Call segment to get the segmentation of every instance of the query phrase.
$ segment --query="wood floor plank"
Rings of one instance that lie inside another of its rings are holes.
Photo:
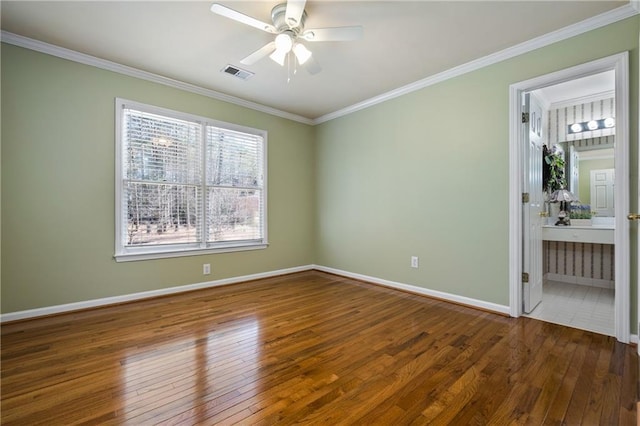
[[[616,342],[613,338],[525,318],[514,319],[317,271],[310,271],[131,303],[1,325],[0,420],[3,425],[132,424],[384,424],[609,424],[636,425],[638,393],[638,359],[634,347]]]
[[[558,390],[554,398],[549,407],[545,423],[549,425],[561,425],[567,411],[571,397],[576,385],[580,372],[581,367],[584,361],[588,347],[588,337],[575,329],[571,331],[573,335],[579,335],[576,337],[582,340],[575,341],[575,347],[572,352],[571,358],[568,358],[569,363],[567,369],[558,386]]]
[[[404,413],[401,423],[419,415],[430,408],[429,413],[422,414],[429,418],[433,418],[443,410],[433,411],[438,407],[443,407],[442,401],[438,401],[438,395],[450,395],[448,389],[468,371],[472,371],[468,366],[473,365],[473,372],[482,370],[485,363],[492,360],[491,351],[500,337],[493,334],[493,330],[478,323],[478,328],[467,328],[464,335],[460,336],[450,344],[459,351],[451,353],[451,358],[443,358],[430,368],[424,371],[401,390],[395,393],[361,419],[364,424],[371,422],[388,410],[395,406],[402,408]]]

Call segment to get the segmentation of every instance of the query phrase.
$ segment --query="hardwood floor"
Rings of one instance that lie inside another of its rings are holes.
[[[1,419],[3,425],[70,424],[367,424],[509,424],[636,425],[638,362],[634,347],[616,342],[614,338],[525,318],[514,319],[314,271],[137,302],[130,304],[3,325],[1,357]]]

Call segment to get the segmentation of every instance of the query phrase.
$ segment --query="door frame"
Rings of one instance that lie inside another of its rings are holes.
[[[521,130],[522,102],[522,93],[606,71],[615,70],[616,140],[614,152],[616,173],[615,180],[615,229],[614,233],[615,253],[615,336],[619,342],[628,343],[630,339],[630,249],[629,222],[626,217],[629,210],[630,193],[629,168],[629,53],[625,51],[617,54],[523,81],[512,84],[509,88],[509,286],[509,304],[511,317],[518,317],[523,314],[522,302],[523,298],[522,283],[523,229],[522,217],[523,159],[523,138]]]

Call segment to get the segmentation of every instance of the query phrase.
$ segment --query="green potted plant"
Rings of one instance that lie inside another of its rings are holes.
[[[590,208],[590,205],[572,204],[570,210],[570,217],[571,225],[576,226],[591,226],[593,213]]]
[[[543,190],[549,194],[557,190],[566,188],[565,169],[565,161],[563,155],[554,148],[548,149],[545,144],[543,147],[543,157],[544,161],[543,166]]]
[[[545,202],[548,206],[547,210],[550,218],[558,217],[560,210],[559,202],[550,202],[551,196],[554,192],[566,188],[565,169],[565,163],[564,156],[554,147],[550,149],[545,145],[543,147],[543,190],[545,193]]]

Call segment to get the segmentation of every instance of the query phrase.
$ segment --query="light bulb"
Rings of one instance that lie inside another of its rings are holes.
[[[578,133],[583,131],[582,125],[578,123],[573,123],[570,128],[573,133]]]
[[[312,53],[303,45],[299,43],[298,43],[293,46],[293,51],[300,65],[303,65],[312,55]]]
[[[592,131],[598,129],[598,122],[594,120],[592,120],[587,123],[587,125],[588,129]]]
[[[606,128],[610,128],[614,127],[615,123],[615,122],[614,118],[609,117],[604,120],[604,125]]]
[[[275,41],[276,49],[284,51],[284,53],[288,53],[292,49],[293,43],[292,39],[288,34],[284,33],[283,33],[276,36]]]

